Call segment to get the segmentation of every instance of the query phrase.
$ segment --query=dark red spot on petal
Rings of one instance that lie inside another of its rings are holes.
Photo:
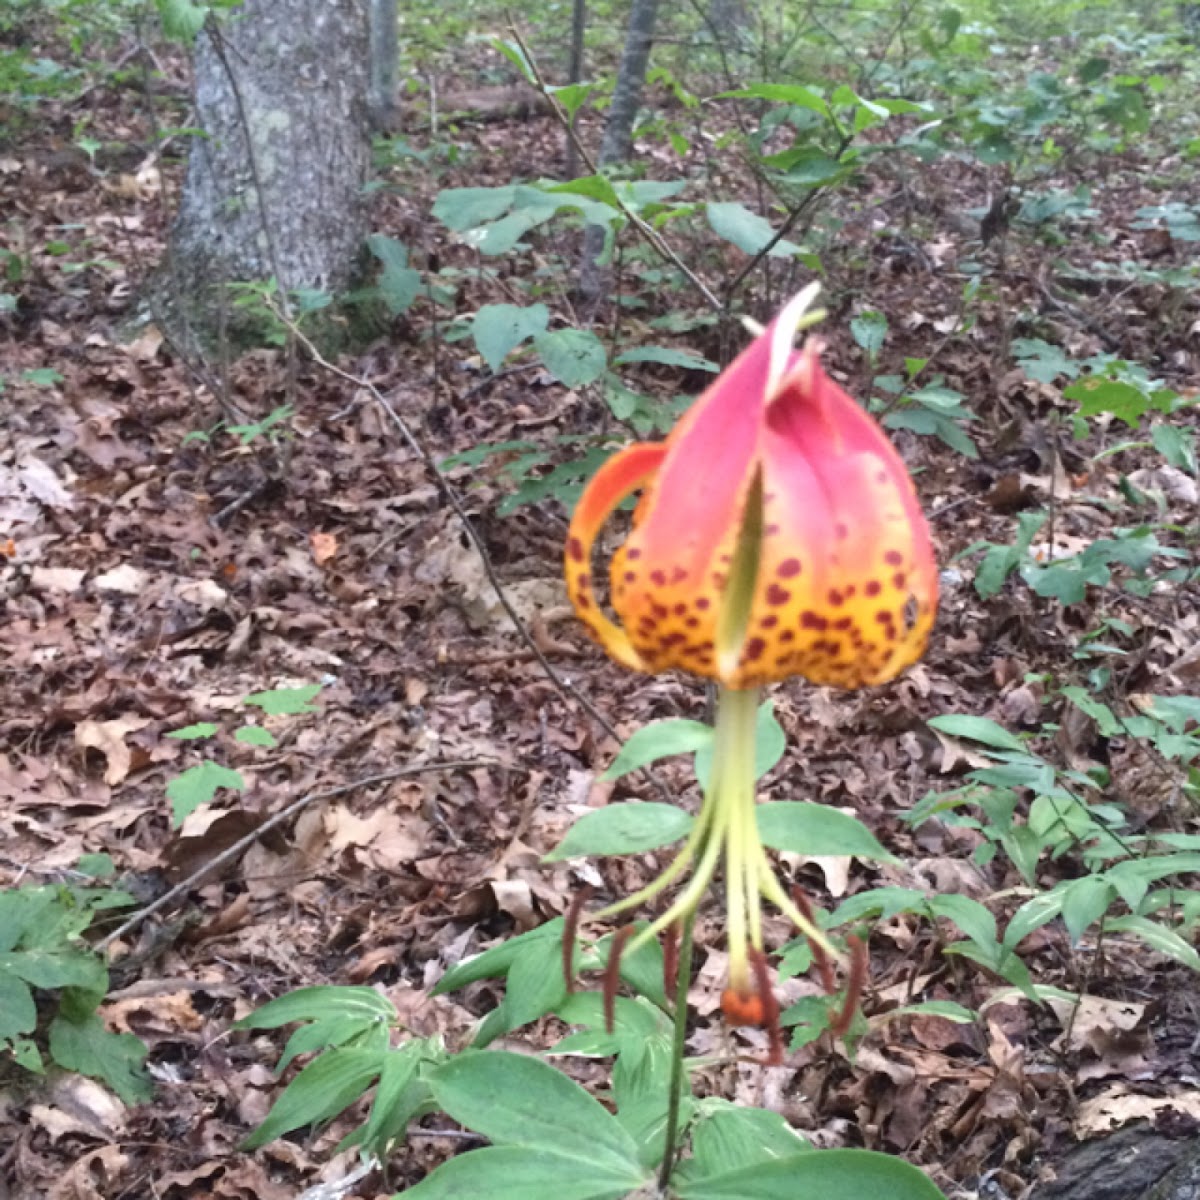
[[[623,577],[624,581],[631,584],[637,580],[637,574],[633,571],[625,571]]]
[[[838,540],[845,540],[849,535],[849,531],[848,527],[845,523],[839,522],[835,524],[834,530],[835,536]]]
[[[711,577],[714,585],[718,588],[724,587],[727,577],[724,573],[718,572],[714,572]]]
[[[903,589],[906,587],[907,577],[904,572],[896,572],[892,578],[893,585],[898,589]]]
[[[681,602],[674,605],[673,610],[674,616],[681,616],[685,614],[687,610],[687,604]]]
[[[767,630],[775,627],[778,623],[779,618],[775,614],[770,614],[762,619],[760,623],[760,627],[765,630]]]
[[[626,556],[628,560],[633,561],[639,559],[641,556],[642,552],[640,548],[634,547],[626,550]]]
[[[686,569],[677,565],[672,571],[671,580],[671,584],[678,584],[687,578],[688,573]]]
[[[711,600],[705,596],[700,596],[695,602],[696,609],[703,611],[708,609],[711,604]]]
[[[865,596],[872,597],[879,595],[882,589],[881,583],[876,580],[869,580],[864,587]]]
[[[898,550],[890,550],[885,553],[884,560],[888,565],[895,566],[900,566],[903,562],[903,555]]]
[[[756,637],[749,640],[746,644],[744,650],[744,659],[748,662],[754,661],[760,658],[765,650],[766,644],[764,640]]]
[[[823,631],[828,627],[828,619],[810,610],[805,610],[801,615],[801,628]]]
[[[584,558],[584,551],[582,543],[577,537],[571,537],[568,543],[568,554],[575,562],[582,562]]]
[[[655,617],[661,620],[668,617],[668,610],[665,606],[656,603],[651,605],[651,610],[654,616]]]
[[[779,564],[776,573],[781,578],[790,578],[799,574],[801,570],[801,564],[799,560],[795,558],[788,558]]]
[[[842,592],[837,589],[830,589],[827,596],[828,602],[832,606],[837,607],[843,605],[845,597]]]
[[[575,602],[578,607],[585,609],[591,606],[591,597],[585,593],[580,593],[575,598]]]
[[[666,573],[662,570],[655,570],[651,572],[650,578],[653,584],[659,587],[665,586],[666,582]]]
[[[852,624],[852,618],[848,617],[843,617],[833,623],[833,628],[840,630],[848,630]]]
[[[776,536],[780,531],[780,526],[775,523],[770,523],[763,529],[764,536]]]
[[[796,633],[792,630],[783,630],[778,637],[781,644],[787,644],[793,642],[795,639]]]
[[[687,627],[693,629],[698,627],[700,623],[699,619],[693,616],[686,619],[685,624]]]
[[[767,604],[774,606],[781,606],[787,604],[791,598],[791,593],[777,584],[771,583],[767,589],[765,597]]]

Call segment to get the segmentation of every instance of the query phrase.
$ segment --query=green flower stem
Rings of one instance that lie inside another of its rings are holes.
[[[665,1196],[673,1169],[679,1138],[680,1101],[684,1080],[684,1059],[686,1044],[688,1009],[688,993],[690,988],[695,910],[684,916],[680,942],[675,993],[672,1056],[664,1152],[659,1178],[659,1191]]]
[[[747,934],[749,927],[758,927],[761,946],[761,918],[756,878],[756,860],[751,849],[757,841],[755,822],[755,749],[758,696],[758,689],[735,690],[720,688],[717,717],[714,773],[718,812],[717,824],[724,834],[727,914],[727,941],[730,960],[729,977],[731,986],[742,995],[751,990]]]

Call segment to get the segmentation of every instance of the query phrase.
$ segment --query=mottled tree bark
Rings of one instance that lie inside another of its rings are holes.
[[[708,22],[713,31],[727,43],[731,43],[733,47],[737,47],[740,38],[748,25],[748,16],[745,6],[745,0],[710,0],[708,7]]]
[[[173,292],[171,310],[182,312],[190,333],[211,333],[221,309],[220,287],[231,282],[277,279],[283,289],[344,290],[350,282],[365,233],[362,193],[370,161],[367,99],[369,67],[367,0],[248,0],[218,25],[209,25],[198,34],[195,59],[195,120],[205,135],[193,139],[179,212],[171,233],[164,283]]]
[[[600,166],[607,166],[628,160],[632,149],[632,133],[643,90],[650,51],[652,47],[659,0],[634,0],[611,107],[607,118],[600,156]]]
[[[587,0],[573,0],[572,11],[572,30],[567,83],[572,84],[582,83],[587,10]],[[579,173],[579,161],[574,138],[568,135],[566,139],[566,174],[568,179],[574,179]],[[576,123],[572,117],[573,128]]]
[[[603,169],[628,160],[632,151],[632,138],[635,119],[640,106],[650,52],[652,47],[659,0],[634,0],[612,102],[605,125],[598,165]],[[585,300],[594,305],[603,290],[603,281],[596,259],[603,247],[604,231],[600,226],[589,226],[586,231],[580,285],[580,291]]]
[[[397,122],[398,24],[397,0],[368,0],[370,27],[370,67],[369,106],[372,130],[379,133],[389,133],[395,130]]]

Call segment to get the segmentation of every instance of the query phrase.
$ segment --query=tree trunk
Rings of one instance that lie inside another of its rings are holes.
[[[370,29],[370,85],[369,104],[371,127],[376,133],[395,133],[397,122],[396,103],[398,64],[398,21],[397,0],[368,0]]]
[[[600,166],[607,166],[628,160],[632,149],[632,133],[637,111],[640,106],[650,51],[652,46],[659,0],[634,0],[611,107],[607,118],[600,156]]]
[[[195,59],[195,120],[204,133],[192,142],[179,213],[171,232],[165,281],[187,332],[210,335],[224,309],[220,291],[228,282],[276,280],[285,292],[304,288],[336,293],[349,285],[366,230],[361,198],[370,160],[368,121],[368,18],[365,0],[245,0],[244,5],[218,24],[212,16],[198,36]]]
[[[634,0],[612,102],[605,125],[598,165],[603,168],[626,161],[632,152],[633,127],[641,101],[650,51],[652,47],[659,0]],[[580,293],[588,309],[594,312],[604,290],[604,281],[597,259],[603,249],[604,229],[594,225],[586,227],[580,282]]]
[[[715,34],[727,48],[739,48],[740,40],[749,23],[744,0],[710,0],[708,7],[708,23]]]
[[[573,0],[572,11],[572,29],[567,84],[582,83],[587,12],[587,0]],[[574,138],[568,134],[566,141],[566,177],[573,180],[579,173],[579,159]],[[573,129],[576,123],[573,116],[571,122]]]

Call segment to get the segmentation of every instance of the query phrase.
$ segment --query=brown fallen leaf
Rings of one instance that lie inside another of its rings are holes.
[[[132,766],[133,752],[125,743],[126,735],[140,730],[150,723],[147,719],[131,716],[100,722],[89,720],[81,721],[75,728],[75,745],[81,749],[95,749],[105,756],[107,763],[104,778],[106,785],[115,786],[126,778]]]
[[[319,565],[323,565],[337,554],[338,543],[335,535],[321,532],[313,531],[309,538],[314,561]]]

